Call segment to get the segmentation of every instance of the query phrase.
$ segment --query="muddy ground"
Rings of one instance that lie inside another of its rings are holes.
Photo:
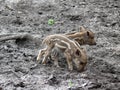
[[[0,37],[2,37],[2,34],[21,33],[39,34],[40,42],[46,36],[51,34],[78,31],[80,26],[84,26],[94,32],[97,45],[92,46],[86,45],[82,47],[86,48],[88,59],[88,63],[84,72],[80,73],[75,70],[71,72],[68,69],[65,60],[61,61],[61,68],[57,68],[52,65],[52,62],[50,62],[46,65],[39,64],[36,68],[36,59],[39,49],[43,48],[42,44],[37,45],[29,40],[11,40],[0,42],[0,90],[120,90],[120,1],[118,0],[0,0]],[[56,23],[52,25],[48,25],[48,20],[53,18]]]

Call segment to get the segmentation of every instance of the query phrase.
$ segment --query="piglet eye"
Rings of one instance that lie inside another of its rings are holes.
[[[90,36],[90,34],[87,30],[87,36]]]
[[[81,62],[79,63],[82,65],[85,63]]]

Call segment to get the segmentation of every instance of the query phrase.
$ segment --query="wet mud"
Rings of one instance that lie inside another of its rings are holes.
[[[92,46],[87,45],[81,46],[86,49],[88,57],[88,63],[85,71],[80,73],[75,70],[71,72],[68,70],[67,65],[64,59],[60,61],[61,68],[54,67],[52,61],[45,65],[41,64],[37,65],[36,59],[39,49],[42,49],[43,47],[41,44],[37,45],[33,42],[29,40],[25,39],[12,40],[4,41],[0,42],[0,90],[120,90],[120,1],[118,0],[9,0],[0,0],[0,39],[3,34],[20,33],[38,34],[41,42],[45,36],[52,34],[59,33],[65,33],[75,31],[79,31],[79,26],[83,26],[89,29],[95,33],[95,37],[97,44]],[[56,22],[52,25],[49,25],[48,22],[49,19],[52,19]]]

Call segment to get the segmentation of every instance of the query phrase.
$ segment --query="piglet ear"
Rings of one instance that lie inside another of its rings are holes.
[[[77,49],[75,53],[75,56],[80,56],[81,54],[80,50]]]
[[[82,26],[80,26],[80,31],[85,31],[86,29]]]

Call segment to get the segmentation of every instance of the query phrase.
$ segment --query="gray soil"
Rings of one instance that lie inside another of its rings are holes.
[[[97,45],[92,46],[86,45],[82,46],[86,49],[88,57],[88,63],[85,71],[80,73],[75,70],[71,72],[68,69],[65,60],[61,60],[60,65],[61,63],[61,68],[57,68],[53,66],[52,61],[45,65],[39,64],[36,68],[36,59],[39,49],[42,49],[41,43],[36,44],[29,40],[12,40],[4,41],[0,42],[0,90],[120,90],[120,1],[118,0],[0,0],[0,38],[4,34],[18,33],[22,33],[39,34],[40,41],[42,41],[44,37],[51,34],[60,33],[65,33],[74,31],[78,31],[80,26],[84,26],[94,32]],[[53,18],[56,23],[52,25],[48,25],[48,20]]]

